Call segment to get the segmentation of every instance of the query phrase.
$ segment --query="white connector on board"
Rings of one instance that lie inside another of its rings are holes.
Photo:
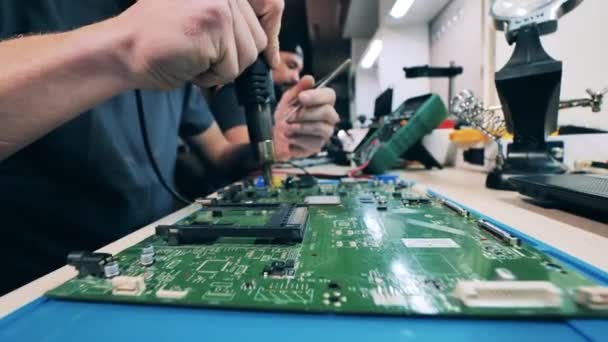
[[[578,287],[575,292],[575,301],[580,305],[592,310],[608,310],[608,287],[592,286],[584,286],[582,287]]]
[[[145,289],[145,282],[143,276],[118,276],[111,279],[112,286],[112,295],[129,296],[137,296],[141,294]]]
[[[557,308],[562,306],[562,291],[552,283],[544,281],[460,281],[455,288],[454,292],[454,296],[459,299],[462,303],[468,307],[485,308]]]
[[[169,299],[182,299],[186,297],[189,291],[190,290],[178,290],[162,289],[158,289],[155,294],[158,298]]]

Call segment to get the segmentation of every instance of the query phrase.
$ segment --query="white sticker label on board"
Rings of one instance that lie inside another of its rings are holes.
[[[408,239],[402,239],[403,244],[408,248],[461,248],[454,240],[447,238],[427,238],[429,239],[421,238],[410,238]]]

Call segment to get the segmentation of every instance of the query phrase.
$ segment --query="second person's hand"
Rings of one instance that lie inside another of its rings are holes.
[[[306,157],[318,152],[329,140],[333,133],[335,125],[339,122],[339,117],[334,108],[335,100],[335,91],[330,88],[323,88],[313,89],[315,82],[311,76],[305,76],[292,88],[284,94],[275,111],[275,123],[274,134],[276,160],[283,161],[293,158]],[[285,116],[292,112],[298,104],[302,107],[285,122]],[[294,104],[296,97],[298,101]]]

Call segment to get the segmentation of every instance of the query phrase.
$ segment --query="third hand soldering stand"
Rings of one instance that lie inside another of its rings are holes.
[[[273,115],[271,107],[271,102],[274,97],[273,85],[270,68],[261,54],[256,61],[249,67],[244,72],[235,82],[239,103],[244,107],[251,146],[257,158],[262,167],[263,176],[266,187],[272,187],[272,166],[275,160],[274,154],[273,135]]]
[[[498,28],[506,31],[508,43],[516,43],[513,54],[508,62],[496,75],[496,85],[508,131],[513,134],[513,143],[508,146],[507,156],[503,164],[490,172],[486,181],[486,187],[511,191],[513,187],[509,181],[512,176],[535,174],[558,174],[566,172],[565,166],[553,158],[548,150],[546,137],[557,129],[557,120],[560,101],[560,92],[562,73],[562,63],[550,57],[543,48],[540,39],[541,34],[556,32],[558,18],[578,5],[581,0],[559,0],[549,1],[543,8],[522,8],[518,11],[503,1],[499,0],[494,2],[493,12]],[[515,13],[527,13],[527,17],[509,16],[511,11]]]

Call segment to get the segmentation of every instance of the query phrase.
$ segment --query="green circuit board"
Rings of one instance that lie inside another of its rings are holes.
[[[303,187],[293,185],[272,191],[246,186],[229,189],[219,200],[204,202],[202,208],[170,227],[114,256],[121,274],[111,278],[100,275],[81,275],[48,292],[48,296],[76,300],[279,311],[362,314],[464,316],[481,317],[608,317],[606,288],[557,259],[532,247],[496,225],[476,218],[454,203],[416,192],[404,182],[382,184],[377,181],[358,181],[349,179],[337,184],[326,184]],[[277,203],[298,203],[300,209],[297,220],[290,218],[295,227],[289,238],[235,236],[248,229],[245,234],[256,235],[256,229],[266,227],[282,208]],[[217,227],[220,237],[203,237],[201,241],[188,240],[181,234],[197,230],[204,231]],[[154,262],[146,266],[142,264],[142,250],[153,247]]]

